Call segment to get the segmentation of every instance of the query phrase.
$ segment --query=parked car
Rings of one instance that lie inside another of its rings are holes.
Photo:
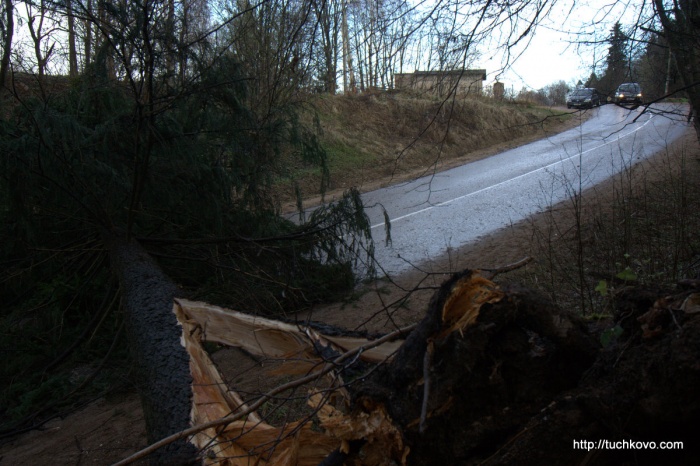
[[[600,105],[600,96],[596,89],[592,88],[579,88],[573,90],[567,97],[567,108],[577,107],[578,108],[592,108]]]
[[[619,85],[613,97],[613,101],[616,103],[633,103],[642,104],[642,93],[640,85],[637,83],[624,83]]]

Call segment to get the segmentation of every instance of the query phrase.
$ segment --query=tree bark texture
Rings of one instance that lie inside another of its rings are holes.
[[[10,66],[10,62],[14,28],[14,9],[12,0],[5,0],[5,12],[6,16],[5,21],[5,25],[6,33],[3,39],[3,54],[0,60],[0,88],[5,87],[7,83],[7,78]]]
[[[73,77],[78,76],[78,66],[76,42],[75,19],[72,6],[72,0],[66,0],[66,13],[68,26],[69,58],[69,75]]]
[[[121,286],[129,346],[137,368],[138,389],[141,396],[149,439],[151,443],[191,426],[192,379],[189,367],[189,357],[181,343],[181,329],[173,312],[173,300],[178,294],[177,287],[135,240],[128,240],[116,235],[104,234],[106,244],[109,250],[113,269],[117,273]],[[149,460],[152,464],[194,464],[197,452],[193,445],[185,439],[173,443],[155,453]]]

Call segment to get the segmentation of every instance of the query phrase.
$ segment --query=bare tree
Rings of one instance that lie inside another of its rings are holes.
[[[312,3],[318,26],[321,52],[319,54],[321,58],[316,61],[317,73],[322,84],[323,91],[335,94],[337,87],[337,72],[339,52],[341,20],[342,14],[342,6],[343,2],[340,0],[314,0]]]
[[[548,98],[552,104],[557,105],[566,105],[566,95],[569,90],[569,86],[565,81],[560,81],[546,86],[545,90]]]
[[[84,67],[89,66],[92,60],[93,42],[93,22],[89,20],[93,17],[93,5],[92,0],[87,0],[84,6],[84,17],[83,21],[84,37],[83,43],[84,45]]]
[[[66,13],[68,25],[69,69],[69,76],[76,76],[78,73],[78,66],[76,42],[75,18],[73,13],[72,0],[66,0]]]
[[[678,68],[680,77],[684,84],[684,89],[688,96],[692,107],[696,112],[700,105],[700,27],[700,2],[696,0],[683,0],[672,2],[666,2],[662,0],[654,0],[654,9],[662,28],[661,35],[666,38]],[[698,137],[700,141],[700,119],[694,118],[694,126]]]
[[[57,40],[54,35],[59,29],[58,25],[52,16],[52,13],[45,0],[41,0],[38,5],[34,5],[30,2],[25,2],[27,18],[27,23],[32,41],[34,54],[36,61],[37,71],[40,78],[44,76],[47,65],[54,51],[57,44]]]
[[[5,87],[10,63],[14,29],[14,8],[12,0],[4,0],[4,20],[2,23],[2,41],[3,49],[2,56],[0,59],[0,88]]]

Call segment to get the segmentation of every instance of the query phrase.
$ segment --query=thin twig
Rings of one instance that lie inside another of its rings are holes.
[[[529,256],[514,263],[501,267],[493,269],[480,269],[485,272],[489,272],[488,279],[492,279],[499,274],[509,272],[523,267],[533,260],[533,257]]]

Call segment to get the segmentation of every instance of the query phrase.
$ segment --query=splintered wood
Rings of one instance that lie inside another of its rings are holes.
[[[229,311],[210,305],[177,299],[173,309],[183,329],[182,342],[190,356],[190,366],[193,379],[192,419],[194,425],[204,424],[248,409],[241,396],[227,387],[217,369],[202,346],[205,334],[213,340],[241,348],[253,354],[278,356],[306,352],[310,342],[300,337],[298,328],[286,324],[265,319],[256,319],[230,311],[230,319],[226,318]],[[192,442],[202,453],[203,464],[210,465],[233,466],[264,464],[316,465],[338,446],[338,441],[327,435],[312,430],[309,422],[292,423],[280,428],[267,424],[253,411],[243,419],[226,424],[223,428],[211,428],[203,430],[193,437]],[[256,330],[266,330],[257,335]],[[228,337],[220,335],[229,331]]]
[[[253,355],[278,358],[289,358],[293,356],[303,356],[318,360],[318,355],[313,345],[325,347],[332,346],[340,353],[354,349],[367,344],[368,340],[361,338],[322,335],[311,328],[254,316],[204,303],[185,300],[176,300],[176,307],[186,311],[187,317],[195,322],[201,328],[203,340],[241,348]],[[362,352],[361,359],[370,362],[382,362],[392,355],[402,342],[389,342]]]
[[[316,425],[322,427],[323,433],[306,418],[278,427],[272,426],[254,412],[227,424],[202,430],[190,440],[202,453],[202,464],[234,466],[270,464],[291,465],[316,465],[333,452],[347,453],[351,441],[362,441],[362,463],[351,461],[347,464],[387,465],[392,464],[406,464],[410,449],[404,442],[401,428],[396,426],[381,403],[366,403],[348,410],[350,399],[342,384],[341,374],[326,373],[330,386],[322,392],[309,394],[308,403],[316,414]],[[203,425],[239,413],[250,411],[242,397],[227,385],[202,345],[206,341],[239,348],[253,355],[293,361],[298,366],[299,372],[307,375],[328,366],[328,353],[333,358],[355,350],[357,357],[368,363],[379,364],[389,360],[403,343],[403,339],[377,345],[366,339],[340,336],[326,336],[309,327],[252,316],[204,303],[177,299],[173,310],[182,326],[182,343],[189,355],[193,386],[192,425]],[[501,299],[503,295],[496,285],[475,272],[455,283],[442,311],[442,329],[439,336],[464,329],[475,322],[481,306]],[[340,397],[341,403],[332,406],[327,400]]]
[[[455,331],[461,332],[476,322],[481,306],[486,303],[494,303],[503,299],[503,293],[498,289],[497,285],[476,273],[473,273],[461,279],[454,285],[442,310],[442,331],[440,336],[444,336]]]
[[[363,407],[351,416],[345,414],[326,403],[321,394],[315,394],[310,397],[309,404],[316,409],[319,422],[326,432],[335,438],[341,440],[339,450],[344,453],[348,453],[350,449],[349,442],[355,440],[362,440],[366,442],[363,451],[363,464],[372,465],[398,464],[405,465],[410,448],[404,444],[401,432],[394,424],[383,405],[379,404],[369,404],[366,399]]]

